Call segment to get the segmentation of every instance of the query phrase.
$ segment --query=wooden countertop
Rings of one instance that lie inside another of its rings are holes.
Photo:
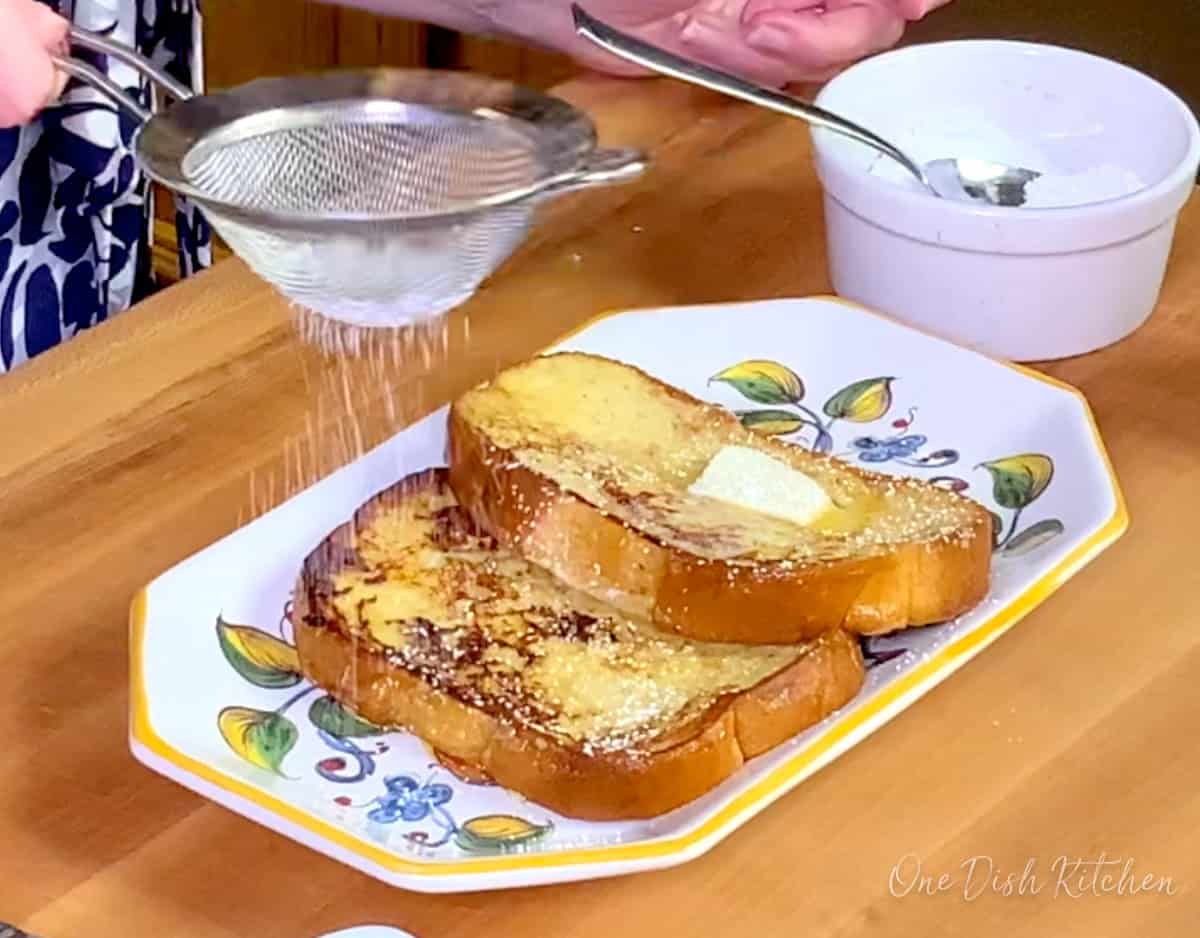
[[[652,146],[657,168],[636,186],[586,193],[558,204],[521,254],[450,322],[446,342],[413,340],[404,362],[383,345],[351,363],[302,343],[285,306],[238,262],[224,263],[0,380],[0,605],[7,619],[0,646],[7,677],[0,689],[0,918],[46,937],[296,938],[368,921],[386,921],[428,938],[463,936],[756,935],[770,936],[1182,936],[1199,918],[1200,754],[1192,739],[1200,703],[1200,576],[1194,554],[1200,506],[1200,199],[1185,213],[1161,307],[1140,333],[1113,349],[1046,369],[1087,392],[1126,490],[1132,531],[1013,632],[900,717],[697,861],[663,873],[506,893],[434,897],[396,891],[204,801],[134,763],[127,742],[127,603],[144,582],[500,366],[525,356],[596,312],[614,308],[827,292],[818,191],[802,126],[676,85],[588,80],[563,92],[596,115],[605,142]],[[1173,881],[1175,895],[1054,897],[1052,865],[1059,856],[1099,859],[1102,854]],[[1018,875],[1030,860],[1050,885],[1037,895],[963,897],[961,863],[979,855]],[[938,896],[893,897],[888,874],[906,854],[959,884]]]

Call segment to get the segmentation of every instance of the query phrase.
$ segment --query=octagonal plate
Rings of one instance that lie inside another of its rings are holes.
[[[399,887],[433,892],[493,889],[625,874],[678,864],[700,855],[918,699],[1015,624],[1124,532],[1128,516],[1088,406],[1079,393],[1033,372],[994,362],[831,298],[812,298],[631,312],[601,317],[556,347],[593,352],[628,362],[696,395],[734,409],[758,429],[887,472],[915,475],[967,492],[994,512],[997,546],[991,595],[961,620],[864,642],[869,668],[867,684],[856,699],[828,720],[751,762],[711,793],[663,817],[631,823],[586,823],[559,817],[501,788],[462,781],[408,733],[378,734],[352,720],[296,674],[286,611],[294,578],[305,553],[373,494],[412,471],[443,463],[445,409],[157,578],[134,601],[131,747],[144,764],[240,814]]]

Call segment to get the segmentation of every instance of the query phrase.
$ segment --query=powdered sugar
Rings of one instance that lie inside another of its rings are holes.
[[[919,118],[908,124],[902,133],[887,135],[893,143],[918,163],[923,164],[936,159],[950,157],[970,158],[1021,166],[1041,172],[1051,170],[1051,161],[1036,145],[1009,135],[1001,128],[983,119],[976,110],[964,107],[944,110]],[[926,191],[911,174],[892,159],[880,154],[871,167],[872,174],[922,192]]]
[[[919,163],[950,157],[979,159],[1030,169],[1044,174],[1027,185],[1025,209],[1059,208],[1095,203],[1131,194],[1145,186],[1135,173],[1118,165],[1103,163],[1074,173],[1058,165],[1035,143],[1012,136],[971,109],[961,108],[917,120],[902,133],[891,135],[892,142]],[[881,155],[870,166],[871,174],[919,192],[926,191],[911,175],[891,158]]]
[[[1143,188],[1144,184],[1134,172],[1113,164],[1101,164],[1079,173],[1048,173],[1030,182],[1025,189],[1026,199],[1023,208],[1057,208],[1089,204],[1109,200],[1131,194]]]

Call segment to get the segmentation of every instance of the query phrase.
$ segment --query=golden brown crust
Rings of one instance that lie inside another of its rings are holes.
[[[438,482],[437,472],[413,476],[365,504],[350,522],[338,528],[307,557],[295,589],[293,618],[296,644],[305,675],[359,715],[381,726],[407,728],[436,750],[561,814],[593,821],[653,817],[691,801],[720,783],[744,763],[823,719],[856,696],[865,676],[858,640],[841,631],[829,632],[812,643],[804,654],[748,690],[719,697],[703,712],[630,750],[587,750],[468,704],[401,666],[385,647],[352,630],[329,607],[333,577],[357,564],[355,537],[380,511],[394,506],[415,489]]]
[[[300,591],[296,603],[296,644],[306,676],[351,709],[377,725],[407,728],[435,749],[479,769],[501,785],[563,815],[588,820],[638,819],[656,816],[693,801],[723,781],[749,759],[804,731],[852,699],[861,687],[864,673],[858,641],[842,631],[828,633],[815,643],[810,653],[749,691],[715,703],[708,712],[648,753],[589,753],[557,743],[553,738],[517,728],[455,699],[390,663],[375,647],[315,622]]]
[[[769,561],[747,564],[702,557],[659,540],[614,517],[526,465],[511,450],[500,447],[465,417],[457,401],[450,409],[448,452],[450,483],[459,501],[482,527],[504,544],[573,586],[687,638],[704,641],[776,644],[809,640],[834,627],[869,635],[946,621],[973,608],[987,594],[991,553],[991,517],[984,508],[962,497],[957,507],[970,520],[948,537],[900,545],[884,553],[803,564]],[[660,388],[664,395],[702,407],[714,422],[736,418],[632,368]],[[766,437],[759,445],[779,458],[791,461],[790,445]],[[886,478],[846,464],[845,471],[884,486]]]

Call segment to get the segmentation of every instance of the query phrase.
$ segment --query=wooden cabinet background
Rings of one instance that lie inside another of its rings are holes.
[[[205,17],[206,76],[209,89],[228,87],[259,76],[291,74],[325,68],[388,65],[403,67],[469,68],[543,89],[569,77],[575,69],[566,58],[514,44],[463,36],[443,29],[300,0],[202,0]],[[910,28],[906,43],[975,36],[1029,39],[1078,47],[1123,61],[1147,72],[1175,89],[1200,112],[1200,0],[1156,0],[1152,3],[1132,3],[1127,0],[957,0]],[[155,268],[163,282],[178,276],[170,199],[159,198],[154,252]]]
[[[204,0],[207,77],[210,88],[228,87],[263,75],[280,75],[325,68],[374,66],[470,68],[538,87],[547,87],[570,75],[574,68],[566,58],[515,44],[467,37],[440,28],[302,0]]]

